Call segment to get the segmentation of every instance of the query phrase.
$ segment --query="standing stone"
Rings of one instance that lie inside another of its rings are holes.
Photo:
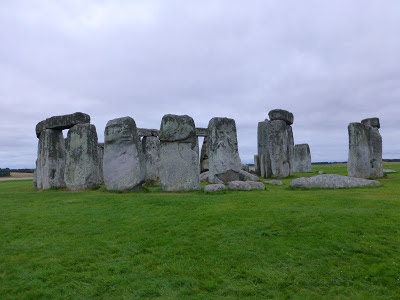
[[[104,184],[104,178],[103,167],[104,149],[104,143],[98,143],[98,148],[97,146],[98,151],[99,163],[99,171],[100,183],[103,184]]]
[[[257,143],[258,149],[258,154],[259,172],[256,174],[264,178],[268,178],[272,176],[271,163],[271,159],[269,151],[268,136],[268,132],[270,125],[270,120],[266,120],[258,123],[257,137],[258,145]]]
[[[294,159],[293,172],[296,173],[306,173],[311,172],[311,167],[312,169],[311,162],[311,156],[310,149],[308,144],[296,144],[294,148]]]
[[[159,137],[160,141],[160,180],[163,190],[168,191],[177,191],[200,190],[200,181],[199,177],[200,173],[198,139],[196,135],[194,119],[186,115],[176,115],[168,114],[162,118]]]
[[[104,134],[105,141],[103,165],[104,178],[104,182],[107,190],[122,191],[139,189],[144,181],[146,176],[145,161],[141,143],[138,135],[135,121],[129,117],[124,117],[111,120],[107,123]]]
[[[260,172],[260,166],[259,157],[258,155],[254,155],[254,169],[255,175],[256,173],[259,177],[261,175]]]
[[[212,118],[208,125],[207,141],[209,161],[209,183],[227,183],[230,181],[235,181],[239,180],[239,173],[241,170],[241,159],[239,158],[236,125],[234,119],[224,118]]]
[[[60,188],[65,187],[64,175],[66,159],[64,138],[61,130],[44,129],[40,132],[36,173],[36,185],[38,189],[43,189]]]
[[[380,127],[371,127],[370,132],[370,137],[369,141],[370,147],[370,160],[371,172],[370,177],[373,178],[380,178],[384,176],[382,158],[382,138],[380,134],[378,128]],[[378,122],[379,124],[379,120],[378,118]]]
[[[205,136],[203,142],[201,149],[200,160],[200,172],[203,173],[209,170],[209,159],[207,151],[207,136]]]
[[[145,156],[146,172],[146,180],[145,178],[146,185],[153,186],[157,184],[159,178],[160,150],[160,142],[158,137],[154,136],[145,136],[142,140],[143,151]]]
[[[66,163],[64,179],[67,188],[71,190],[90,189],[97,188],[100,184],[99,169],[98,144],[98,140],[95,126],[91,124],[77,124],[71,128],[68,132],[66,152]]]

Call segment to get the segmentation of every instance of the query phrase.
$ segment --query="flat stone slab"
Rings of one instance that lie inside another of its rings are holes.
[[[36,134],[39,139],[39,137],[41,132],[45,129],[53,129],[60,130],[69,129],[78,124],[90,124],[90,115],[80,112],[75,113],[66,115],[56,116],[50,117],[43,121],[39,122],[36,126]]]
[[[216,192],[226,190],[226,188],[224,184],[210,184],[204,187],[204,192]]]
[[[257,190],[265,190],[265,186],[264,184],[260,182],[248,181],[232,181],[228,183],[228,189],[231,190],[240,190],[244,191]]]
[[[274,185],[282,186],[283,184],[283,182],[278,180],[270,180],[266,181],[262,181],[267,184]]]
[[[315,188],[331,189],[350,188],[362,187],[375,186],[380,186],[380,183],[378,181],[344,176],[333,174],[325,174],[323,175],[319,175],[307,178],[304,177],[293,180],[290,184],[290,187],[297,188],[308,188],[306,189]]]
[[[398,173],[394,170],[388,169],[383,169],[383,172],[386,173]]]
[[[374,118],[370,118],[362,120],[361,122],[362,124],[377,128],[379,129],[380,127],[380,122],[379,118],[375,117]]]
[[[268,114],[271,121],[274,120],[281,120],[285,121],[288,125],[292,125],[294,121],[294,117],[292,113],[288,111],[280,109],[274,109],[269,112],[269,114]]]

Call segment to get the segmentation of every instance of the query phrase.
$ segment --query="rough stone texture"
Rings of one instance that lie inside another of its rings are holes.
[[[370,118],[362,120],[361,122],[362,124],[376,128],[380,129],[380,122],[379,118],[375,117],[374,118]]]
[[[239,173],[239,180],[244,181],[260,181],[259,177],[252,174],[243,170],[242,169]]]
[[[226,188],[224,184],[209,184],[204,187],[204,192],[215,192],[222,191],[226,190]]]
[[[270,125],[270,121],[266,120],[258,123],[257,137],[258,163],[258,173],[256,168],[256,174],[264,178],[268,178],[272,176],[271,164],[271,160],[269,151],[268,142],[268,132]]]
[[[107,123],[104,134],[105,143],[103,168],[104,174],[104,182],[107,190],[119,191],[140,189],[145,179],[146,173],[145,159],[137,130],[135,121],[129,117],[124,117],[111,120]]]
[[[380,183],[378,181],[344,176],[332,174],[327,174],[323,175],[319,175],[308,178],[302,177],[303,178],[298,178],[294,180],[290,183],[290,187],[299,188],[320,188],[329,189],[352,188],[359,187],[376,186],[380,186]]]
[[[245,191],[256,190],[265,190],[265,186],[264,184],[260,182],[248,181],[232,181],[228,183],[228,189],[231,190],[241,190]]]
[[[241,162],[238,151],[238,147],[236,127],[235,121],[233,119],[225,118],[212,118],[208,124],[207,145],[209,160],[209,183],[225,183],[232,181],[239,180],[239,173],[241,169]]]
[[[40,189],[48,189],[65,187],[64,177],[66,158],[65,147],[65,143],[62,132],[61,130],[44,129],[42,130],[39,138],[36,174],[36,187]]]
[[[383,169],[383,173],[397,173],[395,170],[387,169]]]
[[[98,149],[99,167],[99,173],[100,183],[103,184],[104,184],[103,164],[104,152],[104,143],[98,143]]]
[[[209,170],[209,160],[207,150],[207,137],[204,137],[203,143],[201,148],[200,159],[200,172],[203,173]]]
[[[196,134],[199,138],[199,136],[204,137],[208,136],[207,135],[207,128],[196,128]]]
[[[260,171],[260,164],[259,157],[258,155],[254,155],[254,170],[255,174],[258,174],[256,175],[261,176]]]
[[[282,186],[283,184],[283,182],[278,180],[271,180],[267,181],[262,181],[267,184],[274,185]]]
[[[158,137],[154,136],[150,136],[148,137],[143,137],[142,141],[144,156],[145,154],[146,172],[146,179],[145,181],[147,185],[152,186],[156,185],[158,181],[159,177],[160,153],[160,142]]]
[[[98,145],[98,139],[95,126],[91,124],[77,124],[68,131],[68,141],[66,147],[66,162],[64,178],[67,188],[71,190],[91,189],[99,187],[100,183],[99,168]]]
[[[53,129],[62,130],[72,128],[74,125],[79,124],[83,124],[90,123],[90,116],[87,114],[79,112],[78,112],[71,114],[67,115],[55,116],[48,118],[45,120],[38,123],[36,127],[36,131],[37,137],[39,137],[41,132],[44,129]]]
[[[294,160],[293,169],[293,173],[306,173],[311,172],[312,167],[311,164],[311,156],[310,149],[308,144],[298,144],[294,146],[294,157],[293,162]]]
[[[249,172],[249,166],[245,164],[242,164],[242,167],[241,167],[243,171]]]
[[[208,176],[209,172],[207,171],[205,172],[204,172],[200,174],[200,182],[208,182]]]
[[[276,120],[280,120],[285,121],[288,125],[292,125],[294,121],[294,117],[292,113],[285,110],[279,109],[273,109],[275,110],[271,110],[268,115],[271,121]]]
[[[141,128],[137,128],[138,135],[141,137],[142,137],[158,136],[159,134],[159,130],[155,129],[149,129]]]
[[[200,190],[200,171],[199,158],[198,139],[196,135],[194,122],[192,118],[186,115],[181,116],[168,114],[164,116],[161,123],[160,134],[159,136],[161,145],[160,152],[160,179],[163,191],[175,191]]]
[[[360,123],[350,123],[348,127],[349,137],[349,157],[347,165],[348,175],[352,177],[365,178],[378,178],[383,177],[382,154],[382,138],[377,127],[374,127]]]

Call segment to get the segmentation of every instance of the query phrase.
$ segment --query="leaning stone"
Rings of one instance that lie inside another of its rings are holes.
[[[271,185],[275,185],[282,186],[283,184],[283,182],[278,180],[271,180],[267,181],[263,181],[263,183],[269,184]]]
[[[209,170],[209,160],[207,150],[207,138],[205,135],[201,149],[200,158],[200,169],[201,173],[203,173]]]
[[[371,127],[360,123],[351,123],[348,125],[349,141],[349,156],[347,166],[348,174],[350,177],[365,178],[371,178],[370,151],[370,146],[369,141],[370,131]]]
[[[65,143],[62,131],[58,130],[46,129],[41,132],[39,139],[39,141],[36,174],[36,185],[38,189],[43,189],[60,188],[65,187],[64,175],[66,162]]]
[[[331,189],[350,188],[361,187],[376,186],[380,186],[380,183],[378,181],[344,176],[333,174],[327,174],[323,175],[319,175],[307,178],[304,177],[295,179],[290,183],[290,187],[299,188],[308,188],[306,189],[315,188]]]
[[[158,137],[154,136],[145,136],[142,140],[143,152],[144,152],[146,168],[146,179],[145,181],[147,186],[153,186],[157,184],[159,177],[159,168],[160,160],[159,162],[160,150],[160,142]]]
[[[107,190],[119,191],[140,189],[142,184],[145,180],[146,172],[145,160],[141,144],[138,135],[135,121],[129,117],[124,117],[111,120],[107,123],[104,134],[105,143],[103,168],[105,185]]]
[[[226,188],[224,184],[209,184],[204,187],[204,192],[216,192],[226,190]]]
[[[388,169],[383,169],[383,172],[386,173],[398,173],[394,170]]]
[[[246,191],[255,190],[265,190],[265,186],[264,184],[260,182],[248,181],[232,181],[228,183],[228,189],[231,190],[242,190]]]
[[[67,188],[71,190],[92,189],[99,187],[100,183],[99,169],[98,144],[98,139],[95,126],[91,124],[77,124],[71,128],[68,132],[66,152],[66,162],[64,178]]]
[[[311,156],[310,149],[308,144],[298,144],[294,146],[294,156],[293,173],[307,173],[311,172],[312,167],[311,162]]]
[[[74,125],[79,124],[83,124],[90,123],[90,116],[87,114],[79,112],[78,112],[71,114],[67,115],[55,116],[48,118],[44,121],[38,123],[36,127],[36,133],[38,137],[40,135],[40,131],[44,128],[49,129],[53,129],[62,130],[72,128]]]
[[[192,118],[186,115],[182,116],[168,114],[164,116],[161,123],[160,133],[159,137],[161,146],[160,151],[160,180],[163,190],[168,191],[177,191],[200,190],[200,180],[199,176],[200,172],[199,158],[198,139],[196,135],[194,122]]]
[[[378,128],[379,130],[380,126],[380,122],[379,118],[375,117],[374,118],[370,118],[362,120],[361,123],[365,125],[366,125],[376,128]]]
[[[207,171],[205,172],[204,172],[200,174],[200,182],[208,182],[208,176],[209,172]]]
[[[207,142],[207,146],[209,161],[209,183],[225,183],[232,181],[239,180],[239,173],[241,169],[241,161],[239,156],[238,147],[236,127],[235,121],[233,119],[225,118],[212,118],[208,125]]]
[[[259,177],[252,174],[243,170],[242,169],[239,173],[239,180],[244,181],[260,181]]]
[[[280,109],[273,109],[275,110],[271,110],[268,115],[271,121],[276,120],[281,120],[285,121],[288,125],[292,125],[294,121],[294,117],[292,113],[288,111]]]

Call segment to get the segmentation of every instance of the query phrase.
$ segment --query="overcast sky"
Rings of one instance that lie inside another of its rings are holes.
[[[269,110],[279,108],[294,112],[293,128],[295,143],[309,143],[313,161],[346,161],[348,154],[348,123],[371,117],[380,117],[384,158],[400,158],[400,1],[369,0],[301,1],[268,0],[154,1],[39,1],[0,0],[0,167],[21,168],[34,167],[37,153],[36,123],[48,117],[81,111],[89,114],[102,143],[106,121],[119,117],[132,116],[138,127],[159,128],[162,116],[167,113],[191,115],[198,127],[206,127],[211,117],[230,117],[236,120],[240,155],[244,163],[252,162],[256,149],[257,123],[268,117]]]

